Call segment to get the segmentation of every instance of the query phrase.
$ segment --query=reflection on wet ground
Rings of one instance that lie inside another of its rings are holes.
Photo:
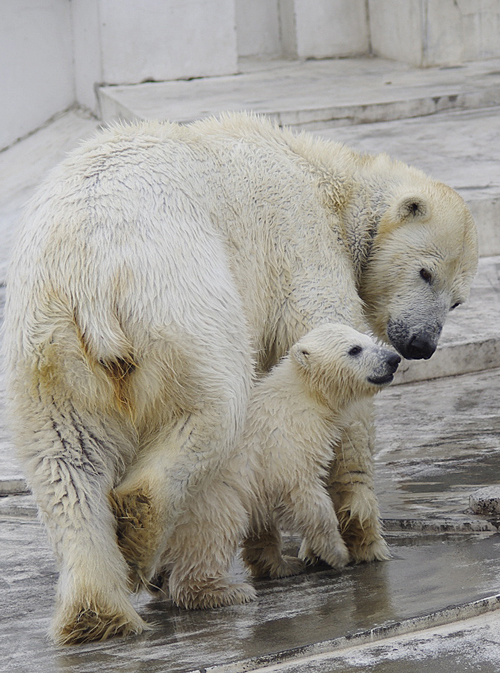
[[[76,673],[107,670],[120,671],[166,671],[180,673],[226,662],[238,661],[304,647],[316,643],[437,611],[452,605],[467,603],[496,593],[500,584],[500,534],[399,538],[390,540],[392,559],[388,562],[346,568],[341,574],[325,568],[286,580],[257,582],[258,601],[252,604],[210,611],[188,612],[174,607],[169,601],[156,602],[143,595],[136,601],[140,612],[154,627],[152,631],[135,638],[63,649],[54,648],[45,637],[53,604],[56,575],[54,563],[41,526],[34,521],[28,522],[3,521],[0,528],[2,550],[6,553],[2,582],[3,607],[0,640],[0,661],[9,661],[8,671],[36,671],[41,673],[59,671]]]

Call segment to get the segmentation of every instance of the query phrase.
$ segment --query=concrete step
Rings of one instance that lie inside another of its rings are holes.
[[[281,124],[304,130],[415,117],[453,109],[477,109],[500,104],[500,58],[454,66],[421,69],[399,62],[378,58],[351,58],[307,61],[242,61],[242,72],[238,75],[122,86],[103,86],[98,89],[102,118],[106,121],[119,117],[125,119],[165,119],[184,123],[226,110],[250,110],[270,116]]]
[[[143,593],[133,601],[142,617],[152,625],[152,629],[138,637],[117,638],[56,651],[46,636],[53,611],[57,576],[56,565],[44,531],[36,521],[0,519],[0,539],[4,576],[10,580],[4,582],[2,600],[3,627],[0,636],[0,656],[9,663],[9,673],[52,673],[57,670],[79,673],[144,669],[174,673],[234,673],[281,670],[295,673],[313,671],[355,673],[369,668],[370,657],[359,666],[348,660],[343,664],[346,648],[378,645],[378,661],[386,659],[382,654],[385,640],[413,633],[416,640],[420,640],[422,629],[454,624],[483,615],[485,620],[494,621],[490,632],[483,631],[484,621],[468,630],[466,642],[474,648],[471,666],[410,668],[402,651],[394,668],[375,668],[381,671],[431,671],[482,670],[493,673],[499,668],[475,668],[473,663],[483,662],[484,650],[477,637],[491,639],[498,657],[498,617],[494,618],[499,605],[498,578],[500,567],[497,536],[488,533],[465,536],[436,536],[432,539],[403,538],[390,541],[392,557],[388,562],[347,567],[340,573],[324,567],[317,567],[302,575],[278,580],[261,580],[255,583],[258,599],[255,603],[213,610],[187,611],[178,609],[167,599],[155,601]],[[240,578],[242,568],[234,568]],[[287,552],[297,553],[296,545]]]

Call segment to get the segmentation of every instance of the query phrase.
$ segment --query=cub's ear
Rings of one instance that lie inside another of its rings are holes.
[[[378,232],[380,234],[388,233],[400,226],[412,222],[424,222],[430,219],[431,215],[431,209],[429,204],[425,197],[417,195],[408,195],[400,199],[390,206],[382,218],[380,224]]]
[[[309,367],[309,361],[310,351],[304,346],[299,343],[291,347],[290,354],[291,358],[297,362],[299,366],[305,369]]]

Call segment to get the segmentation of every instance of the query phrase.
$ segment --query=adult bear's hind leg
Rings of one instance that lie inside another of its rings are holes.
[[[253,531],[245,538],[243,543],[242,558],[245,564],[249,569],[253,577],[281,578],[299,574],[305,570],[305,563],[299,558],[283,554],[281,533],[276,526],[269,524],[265,531]]]
[[[244,421],[252,373],[252,364],[248,348],[243,348],[245,331],[236,346],[222,334],[210,339],[212,343],[208,357],[204,344],[191,341],[183,357],[189,364],[183,379],[181,370],[175,377],[176,390],[169,390],[169,395],[160,399],[165,407],[176,402],[169,412],[170,421],[146,434],[136,459],[114,491],[113,498],[118,521],[118,537],[121,548],[139,582],[146,586],[157,572],[161,572],[163,560],[174,540],[181,540],[181,533],[176,530],[181,525],[184,538],[193,540],[187,549],[176,543],[170,586],[172,596],[177,603],[186,607],[200,607],[241,601],[235,587],[223,586],[227,572],[226,559],[231,553],[233,530],[228,530],[227,536],[215,534],[221,531],[220,521],[225,521],[228,527],[238,525],[233,522],[229,512],[230,500],[207,497],[204,512],[187,516],[197,498],[203,498],[202,493],[209,493],[211,485],[232,455]],[[203,530],[204,546],[192,549],[196,536],[190,532],[190,526],[195,531],[203,519],[206,525]],[[198,556],[194,561],[196,572],[189,572],[189,560]],[[213,512],[215,501],[219,510]],[[210,599],[216,592],[218,599]],[[204,597],[203,586],[208,588]]]
[[[141,632],[148,627],[130,604],[126,563],[117,545],[115,520],[108,501],[108,496],[117,472],[120,468],[122,444],[130,443],[130,438],[123,432],[117,419],[81,412],[68,400],[50,404],[25,398],[22,403],[18,395],[17,408],[24,424],[22,449],[23,463],[32,490],[56,554],[60,572],[57,595],[56,612],[51,631],[55,641],[60,644],[75,644]]]

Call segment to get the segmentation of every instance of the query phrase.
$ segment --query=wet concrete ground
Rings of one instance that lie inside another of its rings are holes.
[[[261,673],[367,673],[438,673],[497,673],[500,669],[500,621],[497,612],[421,631],[403,636],[388,638],[381,642],[371,643],[331,653],[314,655],[260,669]]]
[[[348,568],[341,573],[325,569],[285,580],[257,582],[258,601],[252,604],[210,611],[188,612],[177,609],[167,602],[138,601],[139,611],[154,629],[138,637],[68,648],[55,648],[45,637],[52,609],[56,576],[55,566],[42,529],[35,521],[4,521],[0,525],[1,543],[8,560],[2,580],[3,609],[0,639],[0,661],[9,665],[3,670],[15,672],[40,672],[88,673],[100,671],[137,671],[181,673],[226,665],[221,671],[253,670],[260,665],[290,660],[312,651],[335,649],[342,636],[375,629],[383,636],[383,630],[402,621],[433,614],[450,606],[463,604],[493,595],[497,592],[500,569],[500,535],[490,534],[391,539],[390,544],[393,558],[387,562]]]
[[[377,402],[379,432],[376,451],[377,485],[383,515],[387,522],[392,559],[387,562],[346,568],[341,574],[324,567],[287,580],[257,582],[258,601],[252,604],[204,612],[187,612],[142,595],[136,599],[139,611],[154,630],[134,638],[69,648],[55,648],[45,637],[52,612],[57,571],[44,532],[28,506],[26,518],[4,516],[0,523],[2,557],[1,592],[3,599],[0,638],[0,669],[8,661],[6,671],[91,673],[99,671],[137,671],[182,673],[207,670],[234,672],[278,665],[289,666],[291,671],[302,670],[296,660],[307,657],[309,670],[362,671],[364,664],[350,663],[335,652],[355,642],[357,650],[368,638],[377,639],[398,633],[468,617],[498,606],[495,597],[500,591],[500,539],[495,520],[467,512],[469,494],[482,485],[494,483],[500,468],[500,417],[497,404],[500,370],[491,371],[393,387],[381,394]],[[368,655],[389,666],[383,642]],[[312,663],[321,654],[326,668],[317,670]],[[397,658],[392,659],[393,668],[372,669],[389,673],[398,670]],[[440,613],[451,606],[463,606],[457,614]],[[451,667],[458,655],[453,648],[447,654]],[[408,641],[408,657],[413,652],[418,641]],[[476,601],[490,597],[489,603],[473,607]],[[471,528],[487,530],[470,533]]]
[[[377,473],[376,483],[381,503],[382,515],[387,519],[402,517],[443,520],[453,518],[460,521],[472,520],[476,522],[486,519],[467,513],[470,494],[480,487],[500,483],[500,418],[498,400],[500,385],[500,369],[392,387],[382,393],[376,400],[377,414],[377,439],[375,456]]]

